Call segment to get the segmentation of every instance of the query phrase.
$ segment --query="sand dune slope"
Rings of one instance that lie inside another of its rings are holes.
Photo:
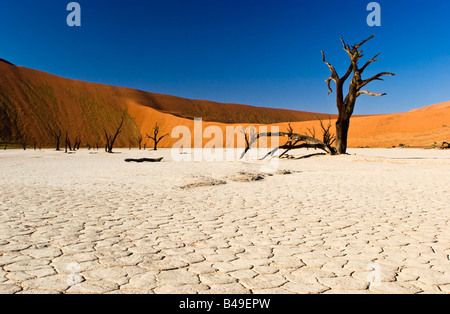
[[[297,121],[292,123],[296,132],[305,133],[308,128],[316,128],[318,137],[320,136],[318,119],[330,119],[333,125],[337,116],[332,115],[298,111],[255,107],[235,104],[226,104],[203,100],[194,100],[124,88],[67,79],[39,71],[16,66],[0,58],[0,142],[16,142],[25,137],[30,144],[34,141],[43,146],[53,146],[54,142],[48,127],[60,129],[63,133],[67,132],[72,141],[78,136],[82,139],[82,145],[104,145],[104,131],[113,132],[124,115],[125,124],[116,144],[121,147],[136,146],[136,138],[139,133],[144,135],[150,132],[156,122],[160,123],[162,132],[170,134],[175,126],[184,125],[193,130],[194,123],[193,118],[200,117],[204,120],[203,129],[213,125],[225,130],[227,126],[241,124],[245,127],[249,126],[274,125],[279,126],[281,130],[286,130],[288,121]],[[401,144],[413,146],[428,146],[450,140],[450,129],[443,125],[450,125],[450,102],[410,111],[406,113],[368,116],[356,116],[352,117],[349,141],[349,146],[391,147]],[[170,147],[179,139],[167,137],[160,143],[161,147]],[[204,144],[209,140],[203,139]]]
[[[139,132],[151,129],[162,116],[156,112],[169,115],[162,120],[171,120],[188,124],[190,119],[201,117],[206,121],[213,121],[225,123],[273,123],[285,121],[303,121],[326,117],[329,115],[298,111],[255,107],[235,104],[225,104],[202,100],[193,100],[172,96],[145,92],[137,90],[110,86],[67,79],[39,71],[13,65],[8,62],[0,60],[0,118],[1,122],[0,131],[0,139],[4,141],[14,141],[21,136],[17,133],[26,131],[31,139],[44,143],[48,143],[52,141],[47,125],[51,125],[66,131],[73,137],[80,135],[85,143],[103,142],[104,129],[114,130],[125,111],[127,117],[123,131],[118,141],[118,145],[127,146],[132,143]],[[138,113],[143,114],[149,114],[150,117],[130,116],[127,111],[130,103],[143,107]],[[145,121],[145,125],[136,124],[135,120]]]

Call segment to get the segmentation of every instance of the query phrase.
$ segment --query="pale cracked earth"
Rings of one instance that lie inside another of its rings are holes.
[[[0,293],[224,293],[229,294],[256,293],[450,293],[450,212],[448,200],[450,165],[450,152],[430,150],[372,149],[354,149],[351,156],[328,157],[324,156],[298,160],[281,160],[278,171],[262,174],[260,164],[248,162],[171,162],[170,151],[148,152],[122,150],[120,155],[82,151],[71,155],[50,151],[0,151]],[[166,156],[162,163],[124,163],[125,158]]]

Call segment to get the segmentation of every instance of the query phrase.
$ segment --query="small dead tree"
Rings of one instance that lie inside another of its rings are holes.
[[[26,130],[23,131],[19,130],[18,131],[18,138],[19,142],[24,150],[26,150],[29,142],[30,140],[30,136],[28,131]]]
[[[135,138],[135,139],[138,144],[139,150],[143,149],[142,148],[143,137],[141,133],[139,133]],[[145,148],[144,149],[145,151]]]
[[[257,136],[255,128],[253,126],[249,131],[243,127],[242,128],[241,132],[244,136],[246,148],[245,146],[245,149],[248,150],[250,149],[250,142],[252,142],[255,138]]]
[[[77,137],[75,139],[74,145],[73,147],[74,151],[79,150],[81,145],[81,138],[78,134]]]
[[[65,136],[65,153],[68,153],[68,150],[72,151],[72,147],[69,135],[68,136],[68,131],[66,131]]]
[[[121,133],[121,129],[123,125],[124,121],[124,117],[122,117],[121,121],[114,134],[115,135],[109,135],[105,128],[104,131],[106,142],[105,151],[108,153],[113,153],[113,147],[118,135]]]
[[[361,67],[357,64],[363,56],[361,46],[375,36],[373,35],[360,43],[352,46],[346,44],[341,37],[344,51],[346,51],[350,59],[350,65],[345,75],[340,78],[335,68],[330,63],[326,61],[325,54],[322,49],[322,55],[323,61],[328,67],[331,72],[331,76],[326,81],[328,85],[329,92],[328,94],[332,93],[331,82],[334,81],[336,86],[336,102],[339,114],[336,124],[336,138],[335,145],[338,154],[346,154],[348,134],[350,123],[350,119],[353,113],[355,104],[358,97],[362,95],[377,96],[383,96],[387,94],[371,92],[363,89],[365,86],[374,81],[382,81],[382,76],[394,76],[394,74],[389,72],[383,72],[375,75],[367,79],[363,80],[362,75],[369,65],[377,60],[378,54],[376,55]],[[345,82],[353,72],[353,76],[349,86],[349,91],[345,99],[343,90]]]
[[[155,126],[152,131],[153,134],[152,135],[146,134],[147,138],[153,140],[154,144],[154,151],[157,151],[157,147],[161,140],[165,137],[169,135],[170,134],[165,134],[161,136],[159,136],[160,131],[161,133],[160,127],[157,122],[155,125]]]
[[[60,141],[62,136],[62,132],[61,129],[52,127],[49,124],[48,129],[51,135],[56,141],[56,151],[60,151]]]

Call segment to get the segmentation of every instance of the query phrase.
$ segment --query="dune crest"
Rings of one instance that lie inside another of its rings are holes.
[[[435,110],[447,108],[450,108],[450,101],[446,101],[448,102],[445,102],[437,104],[424,107],[416,109],[411,110],[410,112],[420,112],[424,111]]]

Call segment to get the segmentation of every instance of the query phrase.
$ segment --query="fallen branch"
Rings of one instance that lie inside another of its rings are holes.
[[[284,155],[289,151],[293,149],[307,148],[320,149],[324,151],[330,155],[335,155],[336,153],[335,149],[326,145],[326,144],[316,138],[305,135],[295,133],[279,132],[272,133],[271,131],[267,133],[261,133],[254,136],[245,149],[241,156],[241,160],[245,155],[251,148],[252,144],[256,142],[259,138],[264,137],[288,137],[289,139],[288,143],[284,145],[278,147],[274,149],[266,155],[263,159],[264,159],[273,154],[280,149],[285,149],[286,151],[282,153],[280,157]],[[306,142],[302,144],[296,145],[300,142]]]
[[[162,158],[153,159],[151,158],[143,158],[141,159],[125,159],[125,162],[135,162],[139,163],[148,162],[160,162],[164,159]]]

